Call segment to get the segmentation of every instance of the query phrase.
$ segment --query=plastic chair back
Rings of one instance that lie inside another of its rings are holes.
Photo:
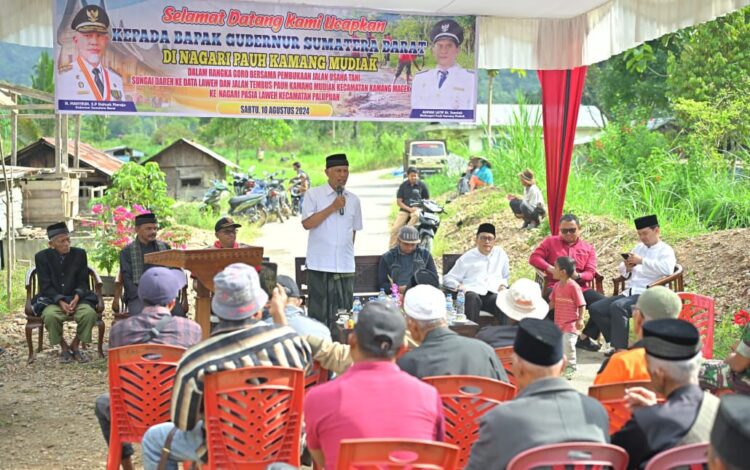
[[[639,386],[647,388],[651,387],[650,382],[640,381],[631,381],[600,385],[593,385],[589,387],[588,395],[597,400],[603,405],[609,417],[610,426],[609,430],[610,436],[619,430],[631,419],[631,411],[626,405],[624,397],[626,388]]]
[[[678,447],[662,452],[650,459],[644,470],[669,470],[677,468],[683,469],[688,468],[691,470],[703,470],[704,466],[707,462],[708,443],[697,443]]]
[[[442,401],[445,418],[445,427],[446,441],[459,447],[458,468],[463,468],[468,464],[471,448],[479,435],[479,418],[499,404],[514,398],[517,390],[511,385],[488,378],[469,376],[437,376],[423,378],[424,382],[432,385],[437,389]]]
[[[119,469],[121,462],[121,443],[126,442],[140,442],[147,429],[154,425],[169,421],[172,391],[177,365],[185,350],[181,347],[151,344],[140,344],[110,349],[108,363],[111,418],[110,441],[107,468],[111,470]]]
[[[713,357],[714,325],[714,298],[693,293],[681,292],[677,294],[683,302],[683,306],[680,314],[678,318],[689,322],[695,326],[700,333],[701,339],[703,345],[702,354],[705,359],[710,359]]]
[[[323,369],[317,361],[313,361],[312,370],[309,375],[305,376],[305,393],[314,386],[327,382],[329,377],[329,372],[327,369]]]
[[[495,348],[495,353],[498,358],[503,366],[510,382],[513,386],[517,386],[516,381],[512,371],[512,364],[513,346],[507,346],[505,347]]]
[[[506,470],[529,470],[542,467],[568,468],[594,470],[609,468],[613,470],[626,470],[629,459],[628,455],[622,448],[609,444],[589,442],[568,442],[556,444],[546,445],[527,450],[516,455],[507,465]]]
[[[423,440],[381,439],[347,439],[341,441],[338,455],[337,470],[394,470],[401,469],[415,470],[419,469],[430,470],[456,470],[459,449],[455,445]]]
[[[302,423],[302,410],[304,391],[304,375],[301,369],[278,367],[248,367],[206,375],[204,386],[204,410],[208,452],[209,456],[208,469],[261,469],[273,462],[282,462],[296,467],[300,467],[300,446]]]

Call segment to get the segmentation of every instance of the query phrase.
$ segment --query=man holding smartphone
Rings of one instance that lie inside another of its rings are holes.
[[[620,274],[626,279],[624,291],[617,296],[605,298],[596,302],[589,306],[590,317],[599,327],[604,335],[606,340],[610,342],[613,348],[607,355],[611,355],[614,351],[628,349],[629,320],[631,313],[631,306],[636,303],[641,293],[645,291],[648,286],[662,277],[673,274],[676,263],[676,259],[674,251],[671,246],[661,241],[658,220],[656,215],[650,215],[635,219],[635,226],[641,241],[630,253],[621,253],[623,260],[619,266]]]

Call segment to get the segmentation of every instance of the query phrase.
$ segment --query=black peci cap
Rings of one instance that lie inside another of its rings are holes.
[[[550,366],[558,363],[563,357],[563,338],[561,330],[552,322],[545,320],[530,318],[525,318],[519,322],[516,336],[514,344],[514,352],[522,359],[532,364],[543,366]]]
[[[67,226],[64,222],[61,222],[50,225],[46,228],[48,239],[51,240],[55,237],[62,234],[68,234],[69,230]]]
[[[643,324],[643,344],[647,354],[656,358],[671,361],[678,361],[691,359],[701,351],[700,335],[695,326],[684,320],[668,318],[651,320]]]
[[[341,153],[339,154],[335,154],[331,155],[326,158],[326,169],[338,166],[349,166],[349,163],[346,154]]]
[[[647,216],[641,217],[634,220],[636,230],[640,230],[644,228],[655,227],[653,226],[658,226],[658,220],[656,215],[649,215]]]
[[[153,223],[155,224],[157,223],[157,219],[155,214],[151,213],[145,213],[139,215],[135,217],[135,227],[145,224]]]

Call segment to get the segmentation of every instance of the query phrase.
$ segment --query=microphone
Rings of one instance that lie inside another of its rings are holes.
[[[343,195],[344,188],[341,186],[337,186],[336,191],[337,195],[339,196]],[[339,209],[339,213],[340,215],[344,215],[344,209],[343,207]]]

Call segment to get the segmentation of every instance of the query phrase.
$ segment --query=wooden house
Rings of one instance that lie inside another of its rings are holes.
[[[235,164],[209,149],[199,144],[186,139],[180,139],[163,149],[147,161],[157,163],[165,174],[169,195],[177,200],[190,201],[199,200],[203,195],[214,179],[225,180],[227,167],[234,169],[239,168]]]

